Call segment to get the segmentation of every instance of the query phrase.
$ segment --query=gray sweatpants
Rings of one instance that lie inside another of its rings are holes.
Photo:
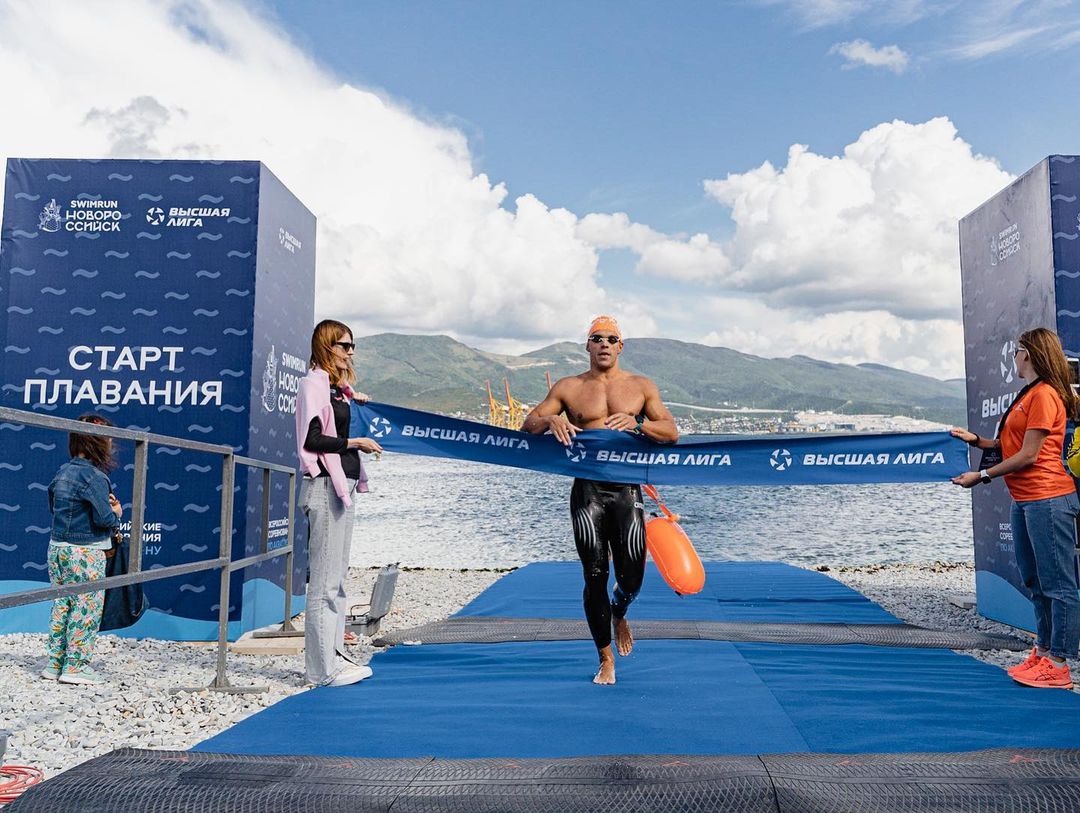
[[[345,581],[348,569],[355,512],[337,496],[329,477],[303,478],[300,493],[300,506],[309,521],[309,578],[307,586],[305,618],[305,663],[306,679],[318,686],[329,681],[341,667],[339,656],[346,657],[342,651],[345,620],[347,615]],[[350,491],[355,485],[355,480],[348,480]]]

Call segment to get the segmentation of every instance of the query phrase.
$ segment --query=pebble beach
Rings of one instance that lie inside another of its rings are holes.
[[[61,685],[38,677],[44,665],[45,634],[0,635],[0,727],[12,732],[3,762],[41,767],[47,777],[120,747],[187,749],[288,696],[309,688],[303,680],[303,655],[228,655],[228,678],[235,685],[264,685],[270,688],[261,694],[225,694],[204,690],[174,692],[177,688],[207,686],[213,679],[216,662],[215,645],[125,639],[103,634],[97,644],[94,667],[107,680],[99,686]],[[935,563],[914,565],[817,566],[820,570],[852,587],[908,623],[939,630],[1017,634],[1015,630],[953,605],[949,597],[974,594],[974,567],[969,563]],[[508,570],[402,569],[391,609],[382,622],[382,632],[402,630],[445,618],[462,608]],[[353,568],[348,582],[349,604],[367,604],[377,569]],[[1004,669],[1022,657],[1008,651],[973,651],[968,654]],[[359,663],[367,662],[378,649],[363,636],[350,652]]]

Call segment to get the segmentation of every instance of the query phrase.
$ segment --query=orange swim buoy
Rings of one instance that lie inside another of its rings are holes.
[[[652,485],[644,485],[642,490],[656,502],[664,516],[654,517],[647,521],[645,528],[647,549],[666,583],[679,595],[696,594],[702,590],[705,582],[704,568],[690,540],[678,523],[678,515],[673,514],[660,499],[657,490]]]

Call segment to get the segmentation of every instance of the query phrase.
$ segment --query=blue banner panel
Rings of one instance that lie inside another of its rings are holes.
[[[1012,402],[1024,383],[1017,374],[1014,358],[1018,334],[1040,326],[1058,330],[1066,348],[1079,346],[1075,321],[1062,311],[1080,310],[1080,287],[1074,283],[1080,272],[1074,257],[1058,259],[1061,252],[1072,247],[1077,237],[1076,196],[1080,190],[1073,158],[1051,155],[959,222],[969,428],[983,436],[994,437],[1001,414]],[[1015,561],[1010,512],[1012,500],[1002,479],[972,491],[974,549],[979,613],[1016,626],[1033,630],[1033,613]],[[972,466],[978,465],[978,453],[973,454]]]
[[[383,404],[355,405],[350,436],[375,438],[386,451],[468,460],[604,481],[664,485],[797,485],[908,482],[943,482],[967,469],[967,446],[944,432],[929,433],[832,436],[782,436],[763,438],[727,438],[721,441],[660,445],[633,433],[599,430],[580,431],[569,448],[550,435],[535,435]]]
[[[0,371],[3,405],[71,418],[94,410],[121,427],[232,446],[238,453],[275,460],[293,454],[293,418],[276,407],[272,414],[260,406],[269,347],[282,359],[304,357],[313,314],[314,218],[295,201],[306,217],[273,224],[296,232],[308,251],[300,263],[277,236],[262,247],[261,166],[258,162],[233,162],[9,159],[7,167],[3,226],[0,232]],[[0,589],[11,592],[48,581],[45,561],[51,523],[46,496],[49,480],[67,456],[65,435],[14,424],[0,424],[0,529],[5,555],[0,558]],[[146,570],[213,557],[219,545],[221,456],[155,446],[150,455],[142,558]],[[184,638],[216,638],[219,574],[208,571],[146,585],[152,609],[129,634]],[[238,558],[260,543],[263,479],[238,468],[232,554]],[[1,631],[39,631],[48,605],[0,612]],[[132,444],[119,443],[115,489],[130,518],[133,462]],[[231,580],[230,618],[239,632],[245,595],[259,592],[238,572]],[[287,478],[278,474],[270,514],[275,529],[288,514]],[[260,568],[265,590],[277,591],[280,616],[284,572],[280,561]],[[274,251],[289,257],[284,266],[272,263]]]

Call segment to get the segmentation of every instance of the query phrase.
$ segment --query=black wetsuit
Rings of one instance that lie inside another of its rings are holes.
[[[591,634],[598,649],[609,646],[612,639],[612,615],[621,619],[641,588],[645,566],[645,552],[644,514],[640,486],[575,478],[571,491],[570,508],[577,551],[582,563],[585,584],[583,597],[585,613]],[[609,600],[607,589],[609,574],[609,550],[615,567],[616,583],[613,600]]]

